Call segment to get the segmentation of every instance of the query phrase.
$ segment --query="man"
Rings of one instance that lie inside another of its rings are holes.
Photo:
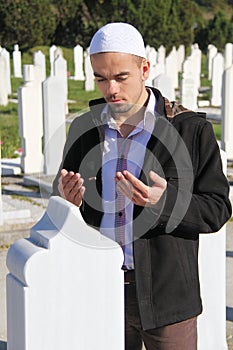
[[[148,350],[193,350],[197,348],[197,316],[202,312],[198,274],[198,234],[218,231],[231,215],[231,207],[228,198],[228,183],[222,171],[219,149],[211,125],[206,121],[205,116],[186,109],[176,103],[171,103],[157,90],[145,85],[150,69],[150,64],[146,57],[144,43],[140,33],[132,26],[126,23],[110,23],[100,29],[93,37],[90,46],[91,61],[97,85],[104,98],[90,102],[90,111],[75,119],[70,128],[60,169],[53,185],[54,195],[58,194],[79,207],[85,221],[105,235],[117,241],[124,251],[125,291],[125,341],[127,350],[138,350],[142,348],[142,340]]]

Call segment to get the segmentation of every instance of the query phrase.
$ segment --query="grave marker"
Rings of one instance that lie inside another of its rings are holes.
[[[78,45],[77,44],[74,48],[74,70],[75,68],[74,76],[74,80],[79,80],[84,81],[85,79],[84,73],[83,70],[83,50],[82,46]]]
[[[172,81],[171,78],[164,74],[160,74],[160,75],[156,77],[153,81],[153,87],[154,87],[160,90],[163,96],[167,98],[171,101],[174,101],[175,99],[175,91],[172,85]]]
[[[7,265],[10,272],[7,276],[7,310],[8,350],[54,350],[75,349],[90,350],[94,349],[109,350],[124,350],[124,273],[122,269],[123,255],[120,246],[84,223],[78,208],[60,197],[51,197],[45,214],[39,222],[31,229],[30,238],[18,240],[10,247],[7,257]]]
[[[0,105],[5,106],[7,106],[8,102],[8,97],[7,80],[6,61],[4,56],[0,53]]]
[[[33,63],[35,66],[39,66],[41,67],[41,71],[42,77],[41,75],[43,82],[46,78],[46,63],[45,56],[42,52],[42,51],[39,50],[37,51],[33,54]]]
[[[198,350],[216,350],[223,349],[227,350],[226,335],[226,224],[218,232],[210,234],[201,234],[200,237],[199,264],[199,269],[201,293],[203,305],[203,313],[198,318]],[[225,152],[221,151],[223,167],[226,174],[227,160]]]
[[[11,85],[11,78],[10,61],[10,55],[8,51],[4,48],[1,50],[1,54],[5,59],[6,63],[6,67],[7,83],[7,90],[9,96],[12,92]]]
[[[91,64],[89,52],[89,49],[87,49],[84,54],[84,62],[85,80],[85,90],[88,91],[94,91],[95,87],[95,83],[94,76]]]
[[[233,111],[233,102],[232,98],[233,80],[233,63],[231,66],[224,70],[223,78],[223,82],[222,107],[222,138],[221,143],[222,147],[226,152],[228,160],[229,159],[233,159],[233,117],[232,119]]]
[[[181,102],[181,104],[188,108],[192,110],[196,110],[197,109],[197,105],[198,89],[197,82],[195,78],[195,64],[192,56],[188,56],[190,57],[187,57],[183,65],[183,72],[181,78],[181,87],[180,91],[181,97],[180,96]]]
[[[43,132],[43,122],[42,99],[42,88],[41,84],[43,79],[41,69],[39,66],[27,65],[23,65],[23,71],[24,85],[18,89],[18,102],[19,124],[19,132],[21,140],[21,145],[23,152],[21,158],[21,167],[26,174],[42,172],[43,166],[42,142]]]
[[[168,77],[170,77],[170,78],[172,82],[172,86],[174,89],[178,88],[179,84],[178,83],[178,58],[177,51],[175,47],[173,47],[172,50],[166,58],[166,72],[165,72]]]
[[[211,105],[213,106],[220,107],[222,103],[222,84],[224,68],[224,58],[222,54],[221,53],[217,53],[217,55],[213,58],[212,63],[212,67],[211,92]]]
[[[66,129],[65,118],[67,106],[66,91],[67,88],[65,84],[64,77],[62,78],[60,74],[48,77],[42,84],[43,96],[44,125],[44,173],[47,175],[54,175],[57,173],[60,163],[60,159],[62,159],[63,149],[65,143],[66,137]],[[59,67],[59,62],[63,65],[64,63],[63,58],[59,57],[57,62]]]
[[[13,67],[14,77],[21,78],[22,78],[22,72],[21,55],[21,51],[19,50],[19,46],[17,43],[15,46],[14,44],[13,59]]]
[[[214,57],[215,57],[217,53],[217,49],[214,45],[210,44],[208,46],[207,61],[208,75],[208,79],[211,80],[212,78],[212,61]]]

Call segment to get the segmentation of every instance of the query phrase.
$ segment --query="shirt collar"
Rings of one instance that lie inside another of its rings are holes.
[[[148,131],[152,132],[152,124],[154,127],[155,117],[155,113],[156,99],[154,94],[150,88],[147,88],[148,91],[150,95],[148,101],[147,107],[146,107],[144,115],[144,119],[141,121],[139,123],[136,127],[134,132],[138,132],[144,129]],[[106,104],[103,109],[101,113],[101,120],[103,124],[107,124],[110,128],[114,129],[118,129],[114,119],[111,114],[108,104]]]

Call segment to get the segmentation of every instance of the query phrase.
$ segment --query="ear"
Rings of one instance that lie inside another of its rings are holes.
[[[143,59],[141,67],[142,71],[142,80],[144,81],[148,79],[150,71],[150,62],[148,60],[144,59]]]

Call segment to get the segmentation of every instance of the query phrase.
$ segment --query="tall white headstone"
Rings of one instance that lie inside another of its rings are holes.
[[[178,73],[179,69],[178,62],[178,58],[177,51],[175,47],[173,47],[172,50],[166,58],[166,74],[172,81],[172,86],[175,90],[176,89],[179,87],[178,78]]]
[[[198,44],[195,44],[191,46],[191,57],[193,61],[193,73],[194,73],[193,77],[195,80],[198,88],[200,87],[201,83],[200,84],[201,78],[201,65],[202,53],[200,49],[199,48]]]
[[[217,49],[214,45],[210,44],[208,46],[207,61],[208,75],[208,79],[211,80],[212,78],[212,61],[214,57],[215,57],[217,53]]]
[[[91,64],[89,52],[89,49],[87,49],[84,53],[84,62],[85,80],[85,90],[88,91],[94,91],[95,87],[95,83],[94,76]]]
[[[83,49],[81,45],[76,45],[74,48],[74,78],[75,80],[79,80],[84,81],[85,79],[83,68],[83,60],[84,54]]]
[[[185,47],[184,45],[180,45],[177,51],[178,59],[178,71],[180,72],[182,71],[183,63],[185,59]]]
[[[7,257],[7,265],[10,272],[7,276],[7,350],[59,350],[70,349],[91,350],[95,349],[106,350],[124,350],[124,273],[122,269],[123,255],[120,246],[84,223],[78,208],[59,197],[52,197],[44,216],[31,230],[30,238],[18,240],[10,247]]]
[[[156,75],[157,63],[157,52],[154,47],[149,47],[147,55],[147,58],[150,62],[150,71],[148,79],[146,80],[146,84],[147,86],[151,86],[153,85],[153,81],[157,74]]]
[[[33,56],[33,64],[36,66],[42,67],[41,68],[42,79],[45,80],[46,78],[46,62],[45,55],[41,52],[43,51],[39,50],[35,52]]]
[[[10,60],[10,55],[8,51],[4,48],[1,50],[1,54],[4,58],[5,56],[6,66],[7,82],[7,88],[8,94],[9,96],[12,92],[11,83],[11,77]]]
[[[222,147],[226,152],[228,160],[229,159],[233,159],[233,117],[232,119],[233,113],[233,101],[232,97],[233,81],[233,63],[231,66],[224,70],[223,78],[223,82],[222,107],[222,138],[221,143]]]
[[[54,64],[55,56],[55,52],[57,48],[56,45],[52,45],[49,50],[50,67],[50,75],[53,76],[54,74]]]
[[[1,181],[1,142],[0,143],[0,227],[3,223],[3,211],[2,200],[2,196]],[[1,140],[1,139],[0,137],[0,142]],[[1,134],[0,136],[1,137]]]
[[[18,102],[19,124],[19,132],[21,140],[21,144],[23,152],[21,158],[21,166],[24,173],[28,174],[41,172],[43,168],[42,140],[43,134],[43,121],[42,98],[42,75],[40,67],[31,65],[23,65],[23,71],[24,85],[18,89]]]
[[[68,114],[68,89],[67,70],[67,62],[63,57],[63,56],[59,54],[56,58],[54,62],[54,74],[57,78],[63,82],[64,93],[65,107],[65,114]]]
[[[206,234],[200,234],[199,267],[200,283],[203,306],[203,313],[198,318],[198,350],[227,350],[226,335],[226,224],[218,232],[210,235]],[[227,163],[226,154],[221,151],[223,167],[226,173]]]
[[[163,96],[167,98],[171,101],[174,101],[175,99],[175,91],[172,85],[172,83],[171,78],[164,74],[162,74],[158,76],[153,80],[153,87],[159,89]]]
[[[213,58],[212,63],[212,67],[211,92],[211,105],[213,106],[220,107],[222,103],[222,84],[224,68],[224,59],[223,54],[219,53]]]
[[[13,67],[14,77],[19,78],[23,77],[22,76],[22,72],[21,55],[21,50],[20,52],[19,47],[17,43],[15,46],[14,44],[13,59]]]
[[[7,69],[5,57],[0,53],[0,105],[2,106],[6,106],[8,103],[8,97],[7,80]]]
[[[43,100],[44,122],[44,136],[43,140],[44,144],[44,173],[48,175],[55,175],[58,171],[60,160],[61,159],[66,138],[66,125],[65,120],[67,104],[66,93],[66,86],[64,86],[64,80],[59,74],[58,76],[54,75],[47,78],[42,84],[43,88]],[[59,60],[63,59],[61,56]]]
[[[195,78],[195,65],[192,56],[188,56],[190,57],[187,57],[183,65],[183,72],[181,77],[181,81],[180,98],[182,105],[192,110],[196,110],[197,108],[198,89],[197,82]]]
[[[224,69],[226,69],[230,67],[233,63],[233,45],[232,43],[228,43],[225,45],[224,60]]]

